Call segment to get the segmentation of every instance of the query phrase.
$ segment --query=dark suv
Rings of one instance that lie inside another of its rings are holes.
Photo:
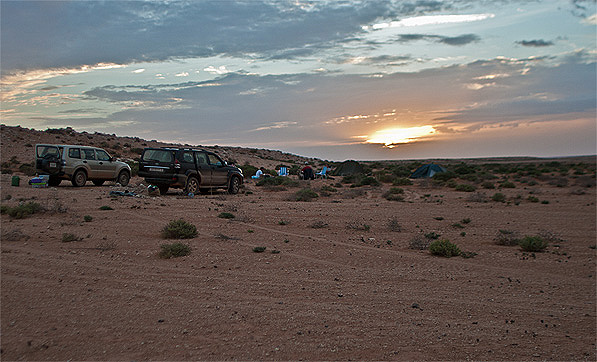
[[[161,194],[165,194],[170,187],[183,188],[186,193],[206,193],[214,189],[227,189],[230,194],[237,194],[243,182],[243,174],[239,168],[229,165],[216,154],[205,150],[178,148],[145,148],[141,157],[138,174],[148,183],[158,187]]]

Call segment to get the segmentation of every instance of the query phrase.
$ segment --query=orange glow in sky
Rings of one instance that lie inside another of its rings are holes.
[[[400,144],[412,142],[418,139],[435,133],[435,129],[431,126],[419,126],[421,127],[398,128],[384,129],[376,132],[368,137],[366,143],[383,144],[389,148],[393,148],[396,144]]]

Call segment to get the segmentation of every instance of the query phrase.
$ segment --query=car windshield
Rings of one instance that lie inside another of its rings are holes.
[[[172,152],[168,150],[152,149],[147,149],[143,154],[142,160],[145,161],[153,161],[164,162],[168,163],[173,161],[172,154]]]

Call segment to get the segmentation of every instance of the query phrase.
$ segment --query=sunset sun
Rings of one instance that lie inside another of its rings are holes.
[[[399,144],[409,143],[421,138],[436,133],[435,129],[431,126],[422,126],[418,127],[400,128],[395,128],[380,130],[369,136],[366,143],[383,144],[388,148],[392,148]]]

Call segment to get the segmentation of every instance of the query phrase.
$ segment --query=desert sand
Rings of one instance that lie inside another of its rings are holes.
[[[189,197],[173,189],[165,196],[149,196],[145,181],[135,176],[127,188],[111,183],[74,188],[68,181],[55,188],[31,188],[24,174],[1,174],[0,191],[3,206],[13,207],[24,202],[38,202],[45,210],[22,219],[1,215],[1,360],[564,360],[596,360],[595,188],[576,185],[573,178],[563,188],[540,180],[532,186],[517,183],[515,188],[487,191],[504,193],[510,202],[477,201],[469,193],[421,180],[404,187],[404,202],[386,200],[382,195],[393,185],[350,187],[337,185],[341,178],[306,181],[284,190],[262,187],[249,180],[237,196],[223,192]],[[159,258],[160,245],[178,241],[161,238],[161,229],[171,220],[183,219],[197,227],[199,236],[181,241],[191,247],[191,255],[168,259]],[[413,238],[432,232],[454,243],[471,257],[440,257],[410,247]],[[543,252],[528,253],[515,246],[496,245],[495,239],[501,229],[525,234],[549,236],[550,246]],[[291,200],[295,192],[307,186],[317,191],[332,185],[338,190],[308,202]],[[7,141],[3,134],[2,161],[21,154],[8,146],[23,142]],[[110,191],[134,191],[138,196],[110,196]],[[21,175],[20,186],[11,186],[11,176]],[[233,219],[218,217],[224,212],[234,215]],[[72,234],[76,240],[65,242],[65,234]],[[530,193],[542,202],[528,202]],[[264,252],[255,252],[254,247],[266,247]]]

